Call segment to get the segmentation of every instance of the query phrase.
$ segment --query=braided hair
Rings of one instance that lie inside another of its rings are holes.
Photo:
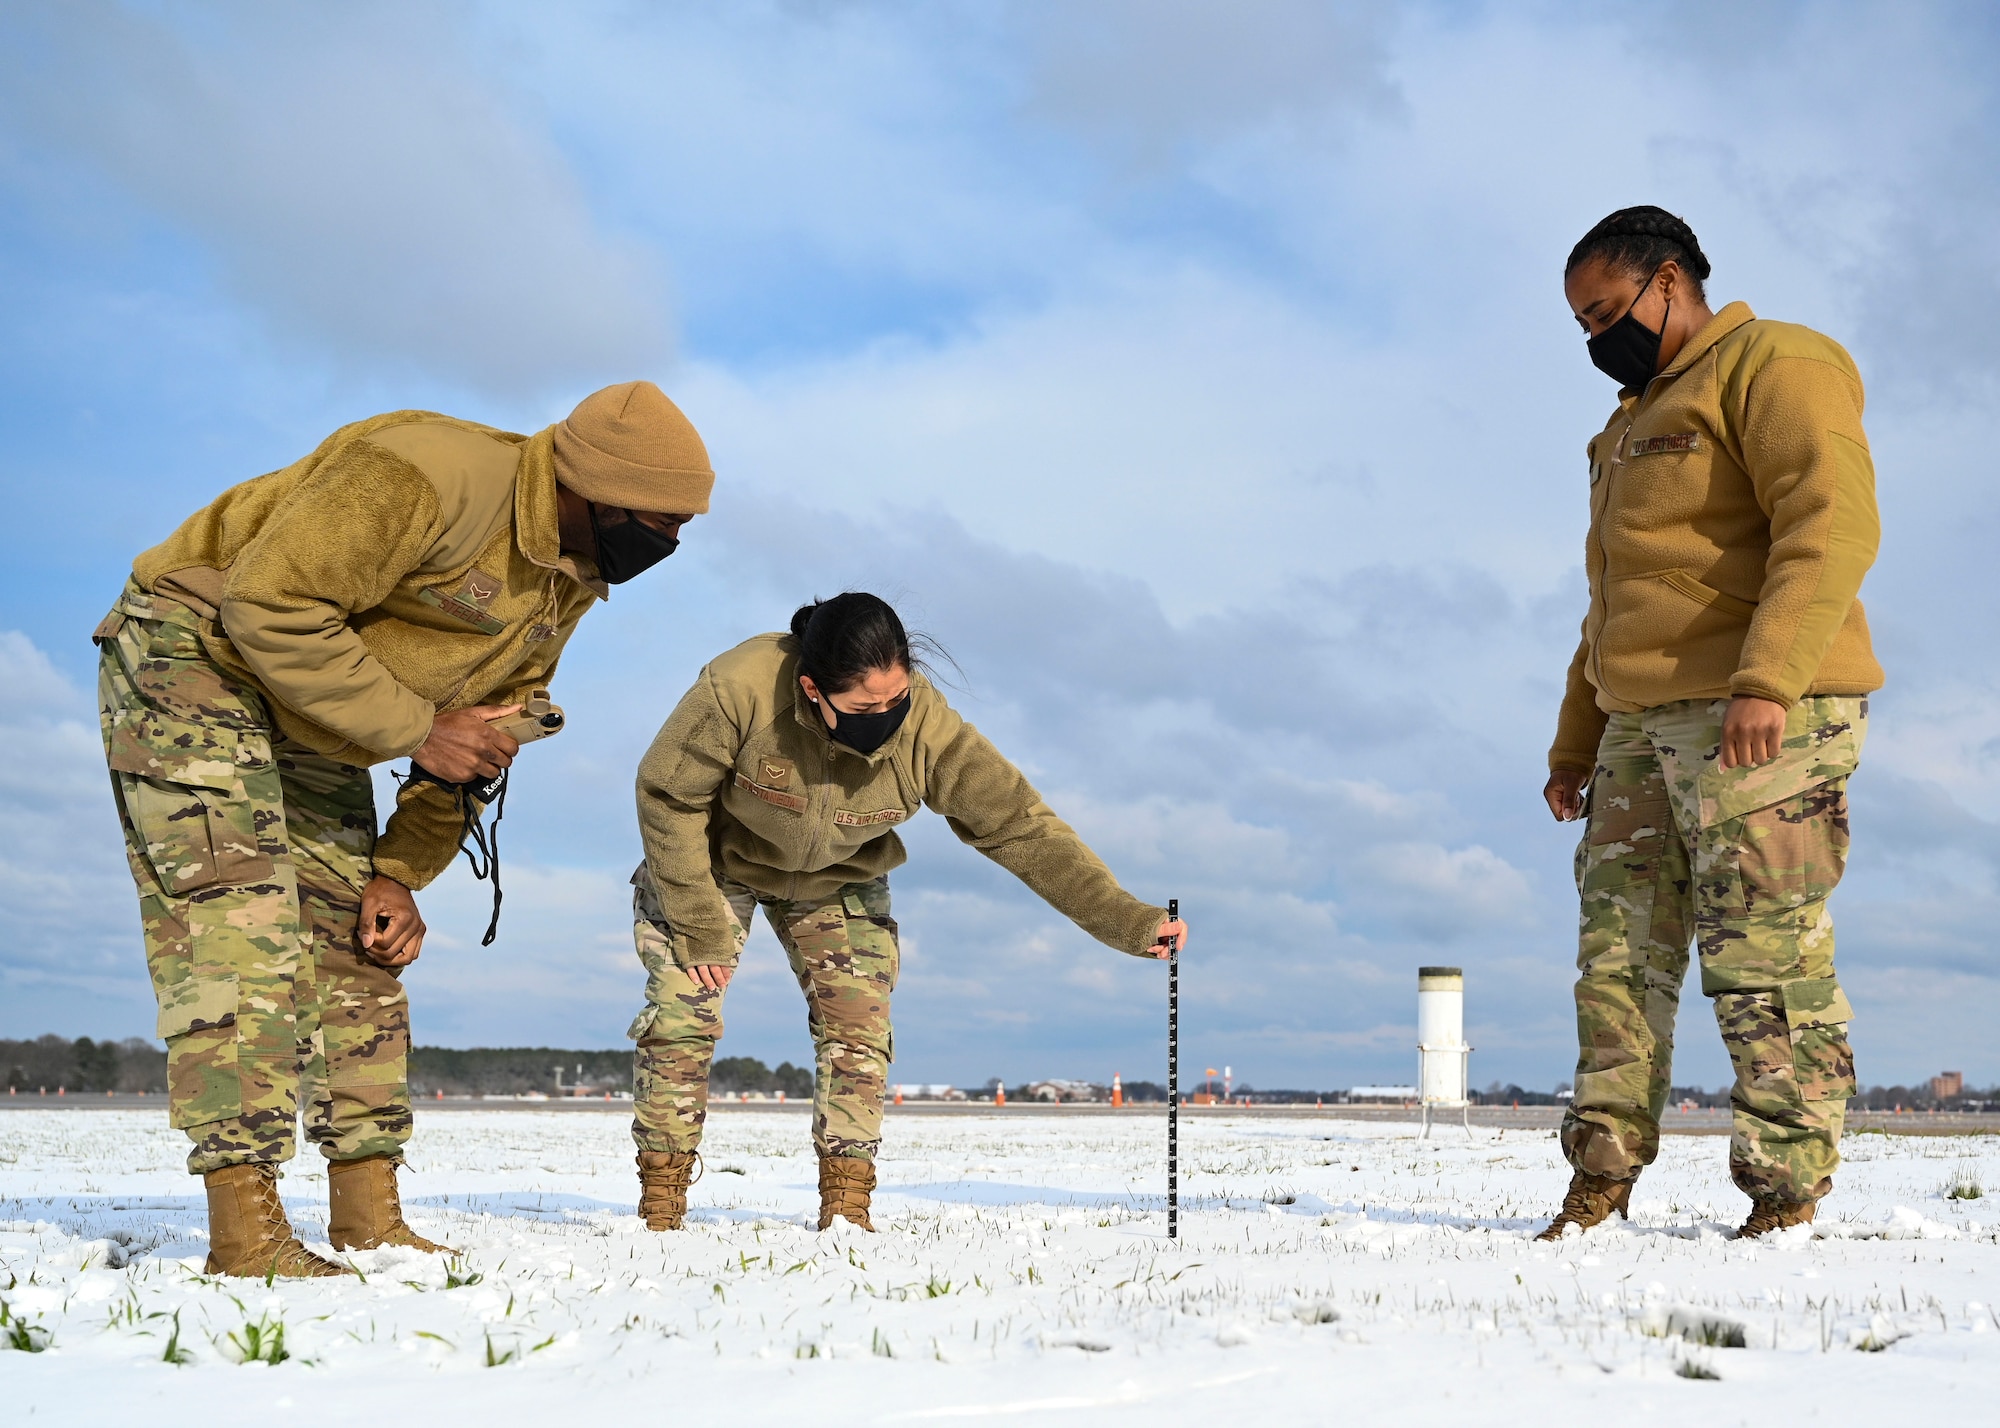
[[[1600,259],[1614,269],[1642,280],[1666,261],[1675,261],[1690,280],[1696,300],[1705,299],[1703,283],[1712,270],[1693,231],[1682,219],[1654,205],[1641,205],[1617,210],[1594,225],[1572,249],[1564,269],[1565,279],[1583,264]]]

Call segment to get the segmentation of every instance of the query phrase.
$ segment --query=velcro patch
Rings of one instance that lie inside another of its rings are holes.
[[[838,826],[855,827],[867,827],[900,822],[907,816],[907,812],[899,807],[868,812],[858,812],[847,810],[835,810],[832,821]]]
[[[1655,436],[1632,440],[1627,454],[1631,457],[1638,457],[1647,455],[1692,452],[1701,450],[1699,434],[1690,432]]]
[[[767,788],[753,781],[745,774],[738,772],[733,779],[736,787],[765,802],[796,812],[804,812],[808,802],[805,797]]]
[[[471,626],[488,635],[501,634],[505,627],[503,622],[464,598],[458,593],[427,587],[418,591],[418,599],[452,618]]]

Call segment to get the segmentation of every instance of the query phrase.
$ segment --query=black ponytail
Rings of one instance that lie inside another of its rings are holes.
[[[1675,261],[1691,281],[1696,299],[1705,299],[1703,284],[1712,270],[1691,228],[1682,219],[1656,206],[1642,205],[1617,210],[1592,227],[1572,250],[1564,268],[1565,279],[1586,262],[1601,260],[1620,272],[1642,280],[1667,260]]]
[[[893,607],[874,594],[851,591],[799,607],[790,621],[790,632],[800,647],[800,669],[826,695],[846,692],[875,670],[893,669],[929,672],[929,667],[912,649],[949,658],[940,645],[925,635],[910,636]]]

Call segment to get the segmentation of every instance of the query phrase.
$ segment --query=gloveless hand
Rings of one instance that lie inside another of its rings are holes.
[[[1766,764],[1777,758],[1781,750],[1788,714],[1787,706],[1775,701],[1752,696],[1734,697],[1725,713],[1718,766],[1725,769]]]
[[[1155,940],[1145,955],[1161,960],[1168,960],[1176,947],[1184,950],[1187,944],[1188,926],[1182,919],[1162,920],[1156,932]]]
[[[1582,816],[1584,806],[1583,789],[1589,776],[1578,770],[1563,769],[1552,772],[1543,790],[1544,798],[1557,821],[1573,821]]]
[[[440,778],[456,783],[493,777],[512,763],[521,746],[513,737],[493,727],[492,722],[519,711],[521,704],[501,706],[478,706],[438,713],[428,739],[411,756],[413,761]]]
[[[384,967],[399,968],[417,960],[427,929],[410,890],[392,879],[377,874],[363,890],[359,923],[359,941],[362,956]]]
[[[733,966],[714,964],[699,964],[688,969],[690,975],[700,985],[709,991],[720,992],[727,987],[735,970]]]

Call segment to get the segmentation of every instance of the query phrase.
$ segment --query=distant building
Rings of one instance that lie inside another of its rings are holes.
[[[1962,1096],[1964,1088],[1963,1074],[1958,1071],[1945,1071],[1931,1079],[1930,1085],[1933,1099],[1942,1100]]]
[[[1360,1104],[1373,1103],[1393,1103],[1398,1104],[1416,1100],[1418,1093],[1416,1086],[1356,1086],[1347,1091],[1347,1102]]]
[[[966,1092],[946,1083],[903,1083],[889,1087],[891,1096],[900,1096],[904,1101],[915,1100],[963,1101],[969,1099]]]
[[[1091,1103],[1109,1100],[1108,1088],[1087,1081],[1060,1079],[1050,1079],[1027,1084],[1025,1088],[1026,1099],[1048,1103]]]

